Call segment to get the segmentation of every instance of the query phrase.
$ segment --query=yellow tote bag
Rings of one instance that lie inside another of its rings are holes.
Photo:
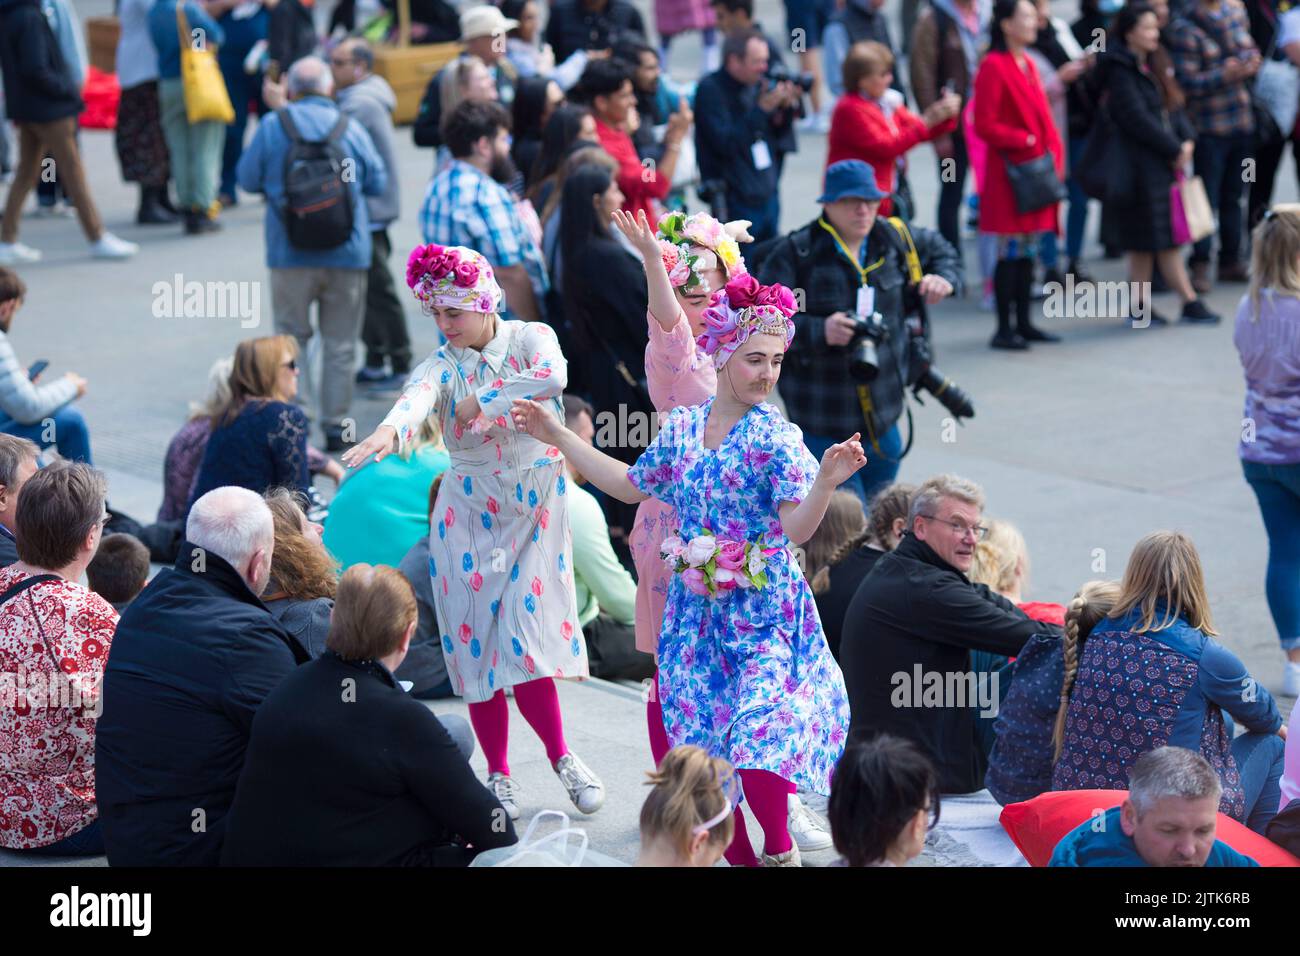
[[[235,113],[214,53],[207,45],[206,38],[198,44],[192,36],[184,9],[184,0],[179,1],[176,9],[180,48],[180,67],[183,92],[188,122],[192,124],[207,121],[214,121],[228,124],[234,121]]]

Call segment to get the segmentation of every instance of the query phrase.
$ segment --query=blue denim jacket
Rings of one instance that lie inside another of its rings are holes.
[[[354,216],[351,237],[343,244],[330,250],[301,250],[289,244],[280,210],[284,196],[284,165],[290,144],[277,116],[269,113],[259,123],[255,137],[242,154],[237,167],[238,186],[248,192],[265,193],[267,201],[264,230],[267,268],[324,268],[369,269],[371,254],[371,236],[365,196],[381,196],[387,180],[387,173],[368,133],[356,120],[350,120],[341,144],[344,154],[355,162],[354,178],[349,184]],[[302,136],[308,139],[323,139],[338,121],[338,106],[328,97],[312,95],[289,104],[288,108]]]

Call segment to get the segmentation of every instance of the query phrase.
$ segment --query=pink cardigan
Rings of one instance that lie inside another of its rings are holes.
[[[712,359],[696,346],[687,317],[681,311],[671,332],[666,333],[652,315],[647,314],[649,338],[644,357],[649,393],[657,411],[663,415],[676,407],[700,405],[716,394],[717,378]],[[672,506],[652,498],[639,504],[629,544],[638,574],[635,629],[637,650],[656,654],[671,574],[659,556],[661,542],[677,528],[677,517]]]

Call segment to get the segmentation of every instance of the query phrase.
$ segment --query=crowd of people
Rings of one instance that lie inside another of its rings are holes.
[[[8,334],[28,291],[15,270],[41,257],[16,239],[25,201],[48,154],[96,256],[125,259],[137,250],[103,230],[85,181],[76,138],[81,66],[65,49],[77,25],[33,0],[0,0],[0,64],[20,148],[0,231],[0,678],[8,682],[0,727],[17,744],[0,752],[0,847],[43,855],[106,855],[112,865],[465,865],[483,851],[513,846],[525,796],[510,771],[510,697],[542,744],[561,788],[580,814],[598,813],[608,797],[600,774],[569,748],[557,680],[593,677],[643,682],[652,770],[640,821],[643,866],[801,866],[801,853],[834,847],[842,866],[902,866],[921,853],[944,796],[987,790],[1002,805],[1078,789],[1128,791],[1102,836],[1083,826],[1060,841],[1051,865],[1251,865],[1213,835],[1220,815],[1267,836],[1300,811],[1300,752],[1270,692],[1218,638],[1197,548],[1185,534],[1156,530],[1136,543],[1120,581],[1084,581],[1070,601],[1030,601],[1028,543],[1010,521],[986,518],[983,489],[953,473],[898,483],[908,389],[929,391],[959,418],[973,414],[968,397],[933,368],[927,308],[967,289],[960,222],[971,171],[982,289],[998,319],[992,347],[1018,351],[1059,338],[1035,324],[1041,282],[1092,282],[1081,264],[1089,201],[1102,199],[1101,237],[1143,291],[1124,320],[1162,325],[1148,298],[1158,278],[1181,297],[1184,322],[1219,322],[1202,299],[1216,281],[1249,284],[1234,319],[1247,390],[1241,460],[1269,536],[1267,599],[1285,657],[1284,692],[1300,693],[1300,451],[1291,414],[1299,373],[1291,328],[1300,294],[1300,207],[1270,203],[1284,140],[1252,81],[1266,63],[1300,62],[1300,19],[1260,2],[1135,2],[1107,12],[1087,2],[1071,27],[1031,0],[931,0],[906,38],[908,83],[877,0],[789,0],[787,26],[808,35],[795,73],[747,0],[655,2],[656,48],[627,0],[558,0],[543,17],[537,0],[452,9],[440,0],[416,6],[417,41],[459,41],[463,52],[430,78],[411,135],[434,155],[419,204],[400,193],[393,94],[352,4],[339,4],[327,41],[300,0],[123,2],[117,145],[123,179],[140,184],[139,222],[211,234],[242,194],[261,194],[275,333],[245,340],[218,361],[164,456],[162,507],[146,526],[112,510],[78,402],[89,387],[75,372],[45,384],[16,358]],[[235,110],[230,123],[188,113],[178,16],[208,37]],[[826,133],[825,168],[810,222],[782,234],[781,177],[802,133]],[[938,229],[917,226],[908,155],[929,143],[939,164]],[[698,29],[709,61],[698,83],[678,86],[661,71],[670,41]],[[1180,191],[1194,171],[1219,225],[1190,245]],[[422,240],[393,280],[390,229],[413,206]],[[350,433],[357,386],[393,403],[371,436]],[[411,300],[436,324],[438,347],[418,362],[405,314]],[[454,697],[468,704],[468,722],[422,704]],[[1261,169],[1247,196],[1238,172],[1248,160]],[[825,822],[799,796],[828,797]],[[468,764],[477,746],[488,764],[484,782]],[[751,845],[745,808],[764,836]]]

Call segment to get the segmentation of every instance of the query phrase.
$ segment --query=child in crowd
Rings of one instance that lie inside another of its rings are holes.
[[[883,733],[870,739],[850,742],[835,770],[828,807],[828,815],[836,850],[842,855],[837,865],[855,867],[902,866],[922,853],[927,830],[938,823],[940,803],[938,775],[930,761],[910,740]]]
[[[1023,601],[1023,594],[1027,586],[1029,561],[1024,537],[1016,527],[1006,520],[987,520],[988,533],[977,545],[972,566],[968,576],[973,583],[982,583],[1013,602],[1032,619],[1058,625],[1064,625],[1065,606],[1055,603]]]
[[[1065,711],[1083,645],[1095,626],[1109,614],[1121,593],[1118,582],[1092,581],[1081,586],[1065,613],[1063,639],[1051,633],[1034,634],[1025,644],[1010,673],[1009,687],[993,725],[995,738],[985,782],[992,795],[1003,805],[1027,800],[1051,789],[1052,768],[1061,748]]]
[[[712,757],[698,747],[686,745],[671,749],[664,757],[656,771],[647,775],[653,788],[643,805],[640,816],[641,848],[637,866],[680,867],[710,867],[716,864],[732,841],[736,822],[734,815],[734,795],[738,789],[734,768],[724,759]]]
[[[137,538],[131,535],[118,533],[103,536],[98,551],[87,567],[86,572],[89,588],[110,603],[120,615],[147,584],[150,568],[150,557],[148,548]]]

